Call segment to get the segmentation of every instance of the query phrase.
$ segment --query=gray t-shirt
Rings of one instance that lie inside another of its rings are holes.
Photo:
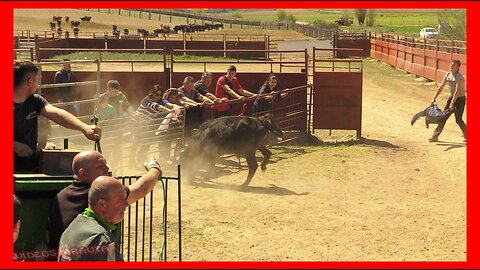
[[[65,230],[60,239],[58,259],[60,261],[124,261],[119,251],[115,246],[115,238],[113,234],[98,223],[94,218],[84,216],[80,213]]]
[[[181,98],[184,96],[185,96],[190,99],[196,102],[201,102],[199,98],[200,94],[199,93],[195,88],[188,92],[184,90],[183,86],[182,86],[178,88],[179,92],[179,98]]]
[[[456,90],[457,83],[459,82],[463,82],[463,86],[459,88],[460,94],[459,92],[459,97],[465,96],[465,79],[463,75],[459,72],[458,71],[455,75],[451,72],[447,72],[445,76],[445,80],[446,79],[450,89],[450,95],[453,96]]]

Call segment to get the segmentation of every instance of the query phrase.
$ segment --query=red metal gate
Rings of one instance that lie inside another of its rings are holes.
[[[358,59],[316,59],[316,51],[320,50],[314,48],[313,79],[313,129],[328,129],[351,130],[356,130],[357,139],[361,138],[362,102],[363,70],[362,60]]]

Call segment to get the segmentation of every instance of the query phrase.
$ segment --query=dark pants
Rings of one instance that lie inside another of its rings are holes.
[[[203,107],[190,107],[186,109],[185,114],[185,136],[189,137],[190,136],[192,135],[193,129],[195,129],[199,127],[203,121],[203,115],[204,111]]]
[[[454,114],[455,114],[456,122],[462,131],[464,138],[466,138],[466,125],[462,118],[463,116],[465,105],[466,100],[465,96],[461,97],[458,97],[454,105],[455,105],[455,109]],[[432,136],[434,138],[438,138],[442,131],[447,121],[451,114],[445,119],[445,120],[439,123]],[[446,105],[444,110],[447,110],[449,108],[453,97],[450,97],[447,101]]]
[[[39,173],[40,155],[38,151],[34,151],[32,155],[28,157],[20,157],[16,154],[14,152],[14,173]]]
[[[217,118],[225,116],[229,116],[231,114],[230,112],[230,108],[229,110],[223,111],[219,111],[215,110],[214,113],[214,117]]]

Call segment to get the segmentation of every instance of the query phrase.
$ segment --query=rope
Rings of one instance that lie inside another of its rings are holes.
[[[95,150],[99,152],[100,153],[102,153],[100,142],[100,141],[98,138],[96,141],[95,139],[94,150]],[[91,122],[93,122],[95,126],[97,125],[98,121],[99,120],[96,112],[97,110],[97,108],[95,108],[95,113],[91,119]]]
[[[165,200],[163,206],[162,211],[162,228],[161,226],[162,232],[165,232],[165,219],[166,207]],[[159,257],[159,261],[164,261],[164,253],[166,246],[165,237],[164,239]],[[162,187],[164,198],[165,199],[165,193],[166,193],[164,181],[160,180]],[[165,180],[168,181],[168,179]]]

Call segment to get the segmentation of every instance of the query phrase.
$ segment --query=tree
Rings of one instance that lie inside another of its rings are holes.
[[[367,9],[355,9],[355,14],[358,21],[359,25],[363,25],[364,24],[367,12]]]
[[[193,13],[197,15],[202,15],[204,13],[204,9],[193,9]]]
[[[233,11],[232,17],[237,18],[242,18],[243,16],[240,12],[236,11],[234,13]]]
[[[286,21],[289,23],[293,23],[292,24],[296,22],[297,20],[295,16],[291,14],[290,14],[286,17]]]
[[[466,38],[466,15],[464,10],[445,9],[438,12],[438,16],[439,28],[438,30],[440,35],[443,35],[450,39],[465,40]]]
[[[366,24],[368,26],[373,26],[375,25],[376,17],[376,13],[375,9],[370,9],[370,11],[369,9],[367,13]]]
[[[286,21],[287,17],[287,12],[283,9],[278,9],[277,12],[277,19],[279,22]]]
[[[314,26],[326,29],[334,30],[338,30],[340,27],[336,23],[326,22],[327,21],[320,19],[318,19],[313,22]]]

